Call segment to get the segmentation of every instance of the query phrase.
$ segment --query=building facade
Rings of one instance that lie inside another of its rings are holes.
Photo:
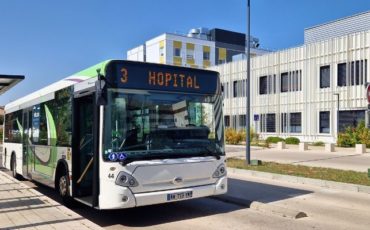
[[[149,40],[144,44],[127,51],[127,58],[128,60],[149,62],[198,68],[207,68],[215,65],[227,63],[233,61],[234,57],[245,54],[245,47],[246,38],[245,34],[215,28],[215,29],[210,30],[203,28],[193,29],[186,35],[166,33]],[[254,38],[250,41],[253,46],[251,53],[254,56],[269,52],[258,48],[258,39]]]
[[[370,11],[322,25],[328,31],[337,29],[352,32],[338,36],[332,31],[333,36],[325,37],[320,26],[314,27],[317,34],[311,31],[306,43],[299,47],[292,48],[255,57],[251,59],[251,110],[250,125],[264,138],[271,136],[277,136],[284,137],[293,136],[298,138],[302,141],[312,142],[317,141],[336,142],[337,133],[342,131],[347,127],[355,126],[360,122],[367,119],[366,83],[370,81],[368,72],[370,67]],[[226,126],[238,129],[245,128],[246,99],[245,95],[246,71],[246,60],[241,60],[210,68],[220,72],[224,93],[224,120]],[[356,23],[359,19],[365,25],[354,31],[346,28],[353,28],[350,23]],[[338,28],[338,24],[343,26]]]

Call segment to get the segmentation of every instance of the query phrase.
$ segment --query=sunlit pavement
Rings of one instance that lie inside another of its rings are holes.
[[[26,185],[14,179],[4,172],[0,171],[0,229],[74,229],[78,230],[85,229],[101,229],[100,227],[72,211]]]

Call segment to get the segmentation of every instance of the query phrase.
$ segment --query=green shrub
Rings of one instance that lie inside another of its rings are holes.
[[[353,140],[349,134],[345,133],[339,133],[337,141],[337,145],[340,147],[352,147],[355,145],[355,141],[354,143]]]
[[[298,138],[294,137],[289,137],[285,139],[285,143],[288,144],[298,145],[300,142],[300,140]]]
[[[313,141],[312,146],[324,146],[325,144],[325,143],[321,141],[316,141],[318,142],[314,142]]]
[[[238,144],[246,140],[246,130],[244,129],[237,131],[235,129],[231,128],[226,128],[225,131],[225,137],[226,143],[231,144]],[[251,142],[253,141],[258,142],[259,136],[254,130],[254,129],[251,128],[250,131],[250,138]]]
[[[285,141],[283,138],[274,136],[270,136],[272,137],[268,137],[266,140],[266,142],[271,143],[275,143],[275,144],[279,142]]]
[[[361,121],[357,126],[356,128],[350,127],[346,128],[345,132],[343,133],[339,133],[337,141],[337,145],[341,147],[354,147],[356,143],[357,144],[365,144],[368,149],[370,146],[370,130],[366,127],[365,126],[365,122]]]
[[[231,144],[238,144],[245,139],[246,132],[242,130],[238,131],[235,130],[231,128],[227,128],[226,130],[225,128],[225,135],[226,143]]]

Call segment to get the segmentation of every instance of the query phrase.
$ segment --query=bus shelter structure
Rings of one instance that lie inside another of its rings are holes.
[[[22,75],[8,75],[0,74],[0,95],[4,94],[7,91],[23,80],[24,80],[25,77]]]

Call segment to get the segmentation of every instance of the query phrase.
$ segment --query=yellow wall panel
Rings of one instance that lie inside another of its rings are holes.
[[[187,64],[192,65],[194,65],[195,61],[194,59],[187,59]]]
[[[218,48],[219,52],[219,54],[218,57],[219,55],[219,60],[225,60],[226,58],[226,48]]]
[[[194,44],[190,43],[186,43],[186,48],[189,50],[194,50],[195,46]]]
[[[163,40],[159,42],[159,47],[162,48],[165,46],[165,40]]]
[[[173,64],[176,65],[182,65],[182,59],[183,58],[174,56],[173,59]]]
[[[182,46],[182,42],[180,41],[173,41],[173,47],[176,48],[180,48],[181,50]]]

